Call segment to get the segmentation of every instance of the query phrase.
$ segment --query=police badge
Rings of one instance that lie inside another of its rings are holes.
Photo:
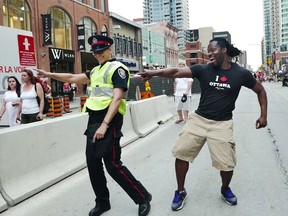
[[[119,76],[123,79],[127,78],[126,77],[126,73],[124,69],[120,68],[119,67],[118,72]]]

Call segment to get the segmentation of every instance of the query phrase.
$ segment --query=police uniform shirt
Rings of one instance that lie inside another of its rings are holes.
[[[129,79],[128,71],[121,67],[119,67],[114,73],[112,77],[112,80],[114,88],[122,88],[124,91],[125,93],[128,89],[128,77]],[[90,80],[90,72],[87,72],[85,73],[89,80]],[[116,60],[113,59],[112,60],[108,60],[112,62]],[[105,61],[105,63],[101,65],[101,67],[106,63]],[[124,74],[125,72],[125,76]]]
[[[125,93],[128,89],[128,80],[129,76],[128,71],[121,67],[119,67],[114,73],[112,77],[112,80],[114,88],[122,88]],[[103,121],[103,119],[105,116],[108,110],[108,107],[107,109],[99,111],[94,111],[92,112],[96,114],[93,116],[94,121],[99,122]],[[119,125],[117,124],[122,125],[123,121],[123,116],[119,113],[117,113],[114,117],[110,124]],[[90,80],[90,72],[87,72],[85,73],[89,80]],[[115,61],[115,59],[112,59],[108,61]],[[88,109],[87,110],[90,114],[90,110]],[[102,66],[106,63],[105,61],[105,63],[100,66]]]

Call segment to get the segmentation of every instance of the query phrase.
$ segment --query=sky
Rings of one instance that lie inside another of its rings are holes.
[[[231,35],[231,43],[240,50],[247,50],[247,63],[251,66],[253,70],[257,70],[261,63],[261,41],[264,35],[263,24],[263,6],[262,0],[189,0],[189,29],[195,29],[203,27],[213,27],[215,31],[228,31]],[[109,11],[131,20],[135,18],[143,18],[143,0],[109,0]]]

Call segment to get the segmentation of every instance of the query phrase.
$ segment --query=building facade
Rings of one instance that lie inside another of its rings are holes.
[[[177,34],[178,29],[169,23],[164,21],[160,22],[151,24],[144,26],[146,27],[157,34],[158,34],[162,35],[165,39],[165,43],[164,45],[165,49],[166,67],[177,67],[178,65],[178,58],[179,50],[177,40],[178,39]]]
[[[59,0],[42,1],[26,0],[15,0],[13,1],[5,0],[0,2],[0,25],[31,31],[33,32],[35,45],[35,49],[37,60],[37,67],[53,72],[76,73],[81,73],[89,71],[98,64],[96,60],[90,51],[90,46],[87,42],[88,37],[94,34],[98,34],[109,35],[109,23],[108,0],[102,0],[98,1],[90,0],[67,0],[63,1]],[[52,90],[52,96],[61,94],[63,83],[55,80],[49,80]],[[78,94],[85,92],[85,86],[78,86]]]
[[[247,52],[245,50],[241,50],[242,54],[239,56],[238,61],[239,65],[243,67],[248,69],[247,60]]]
[[[142,26],[115,13],[110,12],[110,36],[114,38],[113,52],[117,60],[121,62],[129,68],[131,74],[136,73],[143,70],[142,55],[143,55],[142,40]]]
[[[190,34],[190,38],[189,41],[191,42],[196,41],[200,41],[201,43],[201,50],[203,50],[207,51],[207,48],[209,44],[209,41],[213,38],[213,34],[214,30],[212,27],[202,27],[198,29],[195,29],[189,30]]]
[[[189,28],[189,0],[143,0],[144,14],[144,24],[149,24],[158,22],[165,21],[176,27],[178,30],[178,47],[181,49],[185,48],[186,41],[187,41],[189,36],[188,32]]]
[[[281,70],[282,66],[288,64],[288,57],[287,59],[288,54],[287,50],[288,44],[288,0],[263,0],[264,28],[264,49],[263,47],[264,53],[264,63],[266,70],[272,73]]]
[[[186,65],[189,66],[196,64],[206,64],[209,62],[209,58],[208,54],[204,49],[203,51],[203,46],[200,40],[196,41],[190,42],[186,42],[186,52],[185,50],[186,56]]]
[[[166,45],[165,38],[162,34],[155,32],[147,27],[146,26],[142,26],[142,32],[143,52],[143,67],[146,68],[162,68],[166,67],[166,61],[165,52],[166,50],[165,43]]]
[[[222,31],[220,32],[213,32],[212,36],[214,37],[212,38],[216,38],[218,37],[225,38],[231,45],[231,34],[227,31]]]

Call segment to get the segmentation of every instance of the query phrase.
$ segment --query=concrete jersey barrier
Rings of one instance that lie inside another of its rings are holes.
[[[72,174],[87,166],[86,165],[85,154],[85,148],[86,138],[83,134],[86,128],[88,115],[80,113],[58,118],[45,120],[41,122],[32,123],[11,128],[1,129],[0,132],[1,141],[0,150],[0,191],[3,197],[10,207],[16,204]]]
[[[126,106],[126,112],[123,118],[123,123],[122,130],[123,136],[120,141],[120,143],[121,147],[122,147],[129,144],[130,143],[138,139],[139,137],[134,130],[132,123],[132,119],[130,109],[130,107],[128,103]]]
[[[0,212],[1,212],[7,209],[8,208],[7,204],[3,198],[4,197],[0,196]]]
[[[155,109],[157,121],[159,123],[164,123],[173,118],[173,114],[171,113],[169,109],[168,96],[166,95],[161,95],[161,96],[156,97],[157,101],[154,106],[153,109]]]
[[[163,123],[167,121],[173,117],[173,116],[169,110],[168,97],[165,95],[160,95],[162,96],[158,96],[138,101],[134,101],[130,103],[130,108],[132,119],[133,126],[134,130],[139,136],[139,137],[143,137],[158,128],[160,123]]]
[[[145,99],[145,100],[134,101],[129,104],[130,105],[130,109],[132,120],[132,122],[134,130],[139,137],[144,137],[159,127],[158,123],[157,125],[156,114],[154,110],[153,111],[153,106],[155,106],[156,98],[158,97],[154,97],[154,98]]]

